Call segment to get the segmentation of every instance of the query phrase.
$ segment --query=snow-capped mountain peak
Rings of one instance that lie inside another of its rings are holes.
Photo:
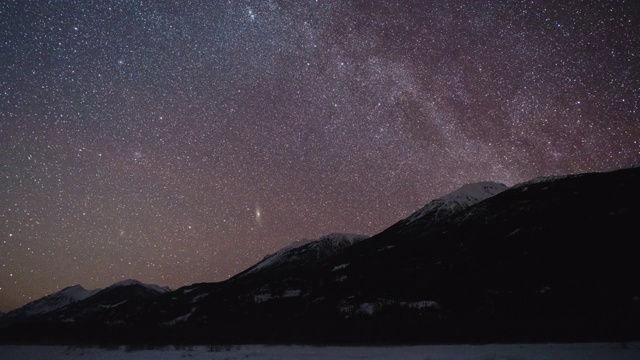
[[[439,198],[433,200],[425,206],[414,213],[405,220],[407,225],[428,216],[436,220],[442,216],[447,216],[462,210],[500,193],[509,188],[502,183],[490,182],[479,182],[475,183],[467,184],[452,192]]]
[[[87,290],[78,284],[73,286],[67,287],[57,292],[53,293],[29,303],[20,308],[8,313],[7,318],[23,318],[45,314],[64,307],[70,304],[86,299],[100,290],[101,289],[91,290]]]
[[[331,233],[314,240],[304,239],[296,241],[274,253],[266,256],[263,260],[248,270],[245,274],[254,273],[262,269],[273,266],[278,264],[300,262],[316,260],[335,254],[340,250],[355,243],[368,238],[366,235],[334,233]]]
[[[467,184],[464,185],[458,189],[440,198],[440,199],[450,201],[466,201],[470,205],[495,195],[507,189],[508,187],[501,183],[492,182],[486,181],[487,182],[482,182]]]
[[[61,290],[56,294],[67,296],[72,299],[79,301],[84,299],[94,294],[102,289],[87,290],[80,285],[73,285],[75,286],[70,286]]]
[[[155,291],[159,293],[164,293],[170,291],[171,289],[167,287],[162,287],[158,285],[154,284],[146,284],[134,279],[125,279],[127,280],[120,281],[113,284],[106,288],[109,289],[113,289],[115,288],[128,286],[139,285],[150,289]]]

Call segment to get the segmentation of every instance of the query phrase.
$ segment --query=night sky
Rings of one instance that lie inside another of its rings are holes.
[[[640,7],[637,1],[389,1],[294,0],[288,1],[47,1],[5,0],[0,3],[0,311],[6,311],[75,283],[92,290],[128,278],[175,288],[192,283],[224,280],[291,242],[335,232],[375,234],[432,200],[466,183],[490,180],[512,185],[539,176],[626,168],[640,161]]]

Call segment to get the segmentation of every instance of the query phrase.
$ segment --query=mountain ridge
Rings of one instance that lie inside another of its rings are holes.
[[[286,261],[290,262],[303,260],[295,257],[286,259],[285,257],[289,254],[296,253],[302,251],[308,251],[314,253],[310,256],[314,256],[318,259],[322,257],[329,256],[345,247],[346,247],[369,237],[365,235],[336,233],[330,233],[317,239],[310,240],[306,239],[299,240],[279,250],[272,254],[265,256],[263,260],[245,270],[236,276],[242,274],[244,275],[253,273],[262,269],[274,266]]]
[[[479,202],[505,191],[508,187],[501,183],[487,181],[467,184],[445,195],[432,200],[422,208],[416,211],[404,220],[409,224],[431,214],[439,212],[444,212],[446,216],[462,210]]]

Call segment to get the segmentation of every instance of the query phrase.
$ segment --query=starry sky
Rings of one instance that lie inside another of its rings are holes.
[[[335,232],[375,234],[434,199],[466,183],[490,180],[512,185],[538,176],[612,170],[640,162],[640,8],[637,1],[401,1],[293,0],[287,1],[5,0],[0,3],[0,311],[7,311],[74,283],[92,290],[128,278],[175,288],[192,283],[224,280],[291,242]]]

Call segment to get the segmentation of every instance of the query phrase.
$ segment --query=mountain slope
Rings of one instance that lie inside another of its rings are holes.
[[[479,182],[477,183],[467,184],[456,190],[439,198],[433,200],[420,209],[416,211],[406,218],[393,225],[383,232],[389,231],[394,232],[399,229],[403,232],[410,232],[416,229],[423,231],[435,225],[439,222],[482,201],[498,194],[508,189],[506,185],[500,183],[490,182]]]
[[[300,266],[326,258],[336,254],[343,249],[369,237],[364,235],[332,233],[315,240],[302,240],[294,243],[280,250],[273,254],[267,256],[260,262],[246,270],[242,275],[252,274],[264,269],[287,265],[292,266]]]
[[[437,199],[433,200],[401,222],[404,226],[427,218],[432,221],[436,221],[463,210],[484,200],[500,193],[509,188],[505,185],[500,183],[490,182],[478,182],[480,183],[467,184],[456,190],[448,194]]]

